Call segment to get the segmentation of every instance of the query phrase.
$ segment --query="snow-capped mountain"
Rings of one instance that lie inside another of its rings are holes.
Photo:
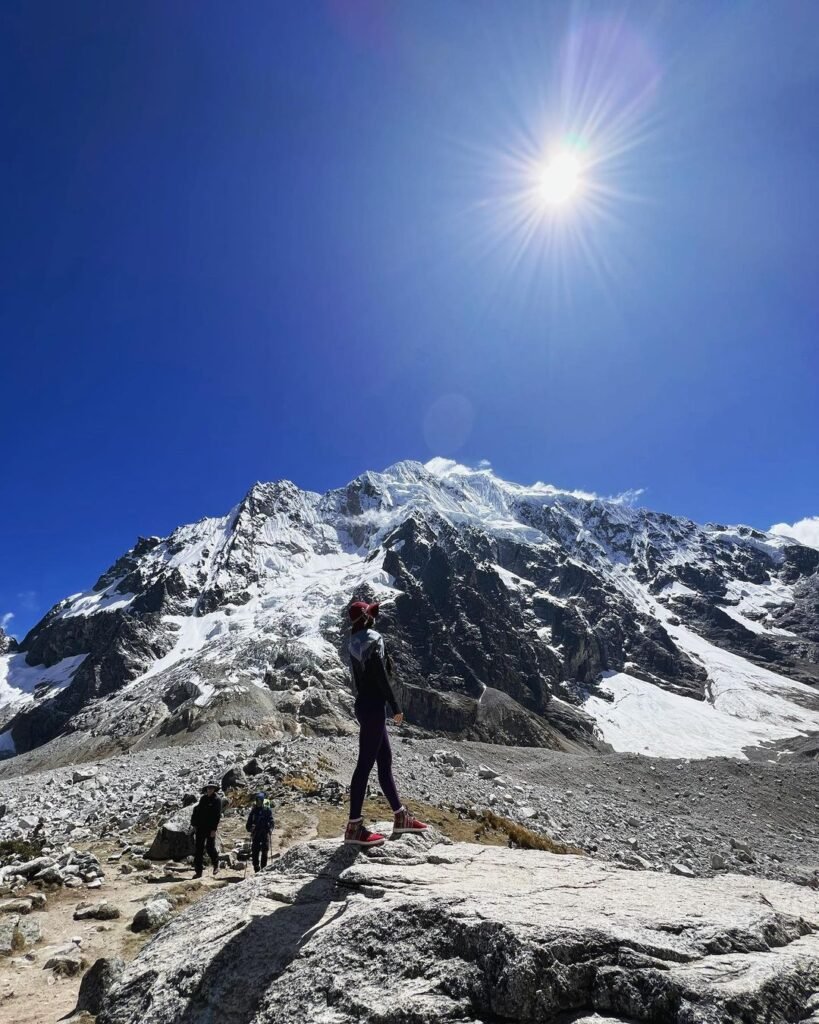
[[[57,604],[19,644],[0,647],[0,750],[11,755],[51,742],[77,753],[226,736],[352,730],[352,699],[343,654],[347,604],[358,596],[382,601],[381,628],[390,641],[408,721],[427,729],[476,739],[569,748],[606,742],[616,749],[671,756],[737,755],[819,730],[819,552],[785,537],[750,529],[691,521],[545,485],[521,486],[438,458],[425,465],[405,461],[320,496],[286,481],[256,484],[229,514],[180,527],[167,538],[142,538],[87,590]]]

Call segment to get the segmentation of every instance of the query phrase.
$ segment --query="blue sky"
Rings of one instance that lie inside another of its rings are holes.
[[[817,355],[819,256],[819,5],[808,2],[575,3],[361,2],[5,2],[0,5],[0,195],[2,499],[0,503],[0,616],[20,635],[55,601],[86,586],[141,534],[166,533],[179,523],[225,512],[255,480],[287,477],[318,491],[403,458],[487,459],[504,478],[612,493],[642,486],[646,505],[697,519],[770,525],[819,513]],[[585,179],[574,201],[548,210],[532,199],[532,176],[556,144],[579,154]]]

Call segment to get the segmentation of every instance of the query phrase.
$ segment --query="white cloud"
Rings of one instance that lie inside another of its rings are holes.
[[[441,477],[455,477],[472,476],[477,473],[485,475],[507,488],[519,493],[528,492],[540,495],[555,496],[566,495],[585,500],[602,500],[631,506],[635,504],[644,492],[644,488],[630,489],[614,496],[602,496],[594,492],[561,488],[539,481],[529,486],[523,486],[502,480],[493,472],[490,461],[482,458],[473,468],[448,458],[436,457],[426,463],[425,468],[434,475]]]
[[[807,517],[792,524],[783,523],[775,524],[770,528],[770,532],[784,537],[788,537],[803,545],[819,549],[819,516]]]
[[[17,599],[20,603],[20,607],[25,611],[30,612],[36,611],[38,606],[38,595],[37,591],[31,590],[27,590],[17,593]]]
[[[7,631],[11,621],[14,617],[14,612],[6,612],[0,616],[0,629],[7,633]]]
[[[645,488],[632,488],[612,497],[610,500],[614,502],[632,507],[636,505],[645,492]]]

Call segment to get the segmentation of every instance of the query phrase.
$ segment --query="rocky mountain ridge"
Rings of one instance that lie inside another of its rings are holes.
[[[404,462],[319,496],[287,481],[255,485],[229,514],[180,527],[167,538],[143,537],[86,591],[61,601],[13,648],[0,655],[0,751],[17,754],[55,741],[69,759],[127,748],[233,737],[344,733],[352,728],[351,696],[343,654],[346,606],[354,596],[381,600],[407,718],[421,729],[471,739],[570,749],[612,746],[654,754],[739,754],[819,732],[819,552],[748,527],[700,526],[688,520],[539,484],[526,487],[435,459],[426,465]]]

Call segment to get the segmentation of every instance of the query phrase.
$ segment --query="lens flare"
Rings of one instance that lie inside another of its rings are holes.
[[[459,227],[465,260],[477,265],[491,260],[496,269],[490,301],[545,302],[550,310],[560,301],[574,302],[574,292],[593,280],[613,303],[618,285],[633,271],[633,254],[646,218],[639,208],[650,200],[664,116],[657,103],[662,69],[651,47],[651,31],[627,17],[598,17],[573,9],[561,34],[557,14],[544,22],[543,47],[550,59],[533,61],[526,45],[518,55],[511,47],[498,74],[504,85],[491,112],[496,134],[464,139],[464,182],[471,198],[461,206]]]
[[[582,177],[582,164],[572,152],[564,151],[555,155],[542,169],[538,177],[537,186],[537,196],[542,203],[548,206],[558,206],[567,203],[577,192],[581,185]]]

